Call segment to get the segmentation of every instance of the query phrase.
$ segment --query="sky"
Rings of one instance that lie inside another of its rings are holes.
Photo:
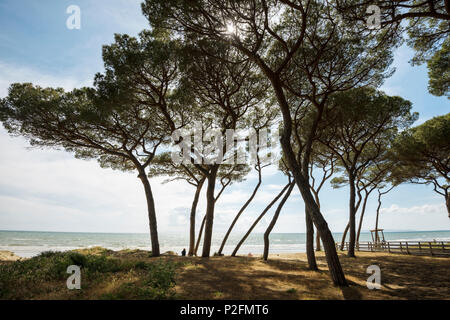
[[[126,173],[100,168],[97,162],[75,159],[72,154],[59,150],[31,148],[22,137],[11,137],[1,126],[0,136],[0,230],[16,230],[82,232],[149,232],[144,190],[136,173]],[[140,9],[140,0],[87,0],[83,1],[43,0],[0,0],[0,97],[6,96],[9,85],[15,82],[30,82],[43,86],[62,87],[67,90],[90,85],[95,74],[103,71],[101,52],[102,45],[112,43],[115,33],[136,34],[149,26]],[[386,230],[450,230],[450,224],[443,197],[434,193],[431,186],[405,184],[396,188],[383,198],[379,225]],[[398,95],[413,102],[413,110],[420,113],[417,125],[435,116],[449,113],[450,102],[444,97],[435,97],[427,92],[427,71],[425,66],[413,67],[408,63],[414,53],[407,47],[402,47],[395,52],[394,66],[397,72],[380,88],[390,95]],[[164,178],[151,179],[156,205],[159,233],[188,233],[189,213],[194,191],[193,187],[183,182],[164,183]],[[239,209],[250,195],[258,179],[254,171],[241,183],[230,186],[217,203],[214,225],[215,234],[223,234]],[[244,232],[249,225],[286,183],[286,178],[273,167],[266,167],[263,172],[263,184],[256,197],[235,227],[235,232]],[[321,208],[332,232],[342,232],[348,220],[348,188],[332,189],[327,183],[321,192]],[[303,200],[295,188],[282,212],[273,232],[305,232]],[[67,29],[66,22],[70,15],[66,11],[70,5],[78,5],[81,11],[81,29]],[[377,200],[374,194],[369,200],[362,231],[374,228]],[[259,224],[254,232],[263,232],[272,217],[273,209]],[[203,192],[198,209],[198,223],[206,208]]]

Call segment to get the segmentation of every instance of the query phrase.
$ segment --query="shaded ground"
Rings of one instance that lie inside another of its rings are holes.
[[[65,265],[61,266],[60,277],[55,277],[48,271],[56,257],[27,264],[26,274],[16,273],[14,278],[3,275],[4,284],[8,284],[11,290],[2,298],[25,299],[152,299],[159,298],[194,299],[450,299],[450,258],[414,256],[380,253],[359,252],[357,258],[349,258],[340,253],[340,259],[350,286],[344,289],[332,286],[323,252],[316,255],[321,272],[313,272],[306,269],[307,264],[305,253],[272,255],[266,263],[258,257],[212,257],[208,259],[197,257],[184,257],[167,255],[160,258],[152,258],[147,251],[127,250],[116,252],[100,248],[78,251],[87,256],[86,271],[82,271],[82,290],[67,290],[65,280]],[[366,281],[369,276],[365,271],[370,264],[380,266],[382,286],[381,290],[369,290],[366,286]],[[23,260],[18,262],[0,262],[0,268],[18,263],[25,267]],[[44,265],[48,270],[44,274],[40,274],[32,268],[39,269]],[[166,289],[162,292],[159,288],[163,285]],[[175,268],[169,273],[166,268]]]
[[[382,253],[367,253],[359,252],[357,258],[349,258],[340,253],[340,259],[347,278],[351,284],[349,288],[341,289],[333,286],[328,275],[326,261],[323,253],[318,253],[317,260],[321,272],[312,272],[306,269],[307,265],[305,254],[289,254],[271,255],[266,263],[259,258],[239,257],[234,258],[226,257],[215,257],[205,260],[198,258],[188,258],[193,264],[184,267],[178,276],[176,290],[182,298],[193,299],[450,299],[450,259],[444,258],[412,256]],[[382,290],[369,290],[366,285],[366,280],[370,275],[365,272],[369,265],[378,265],[381,270]]]

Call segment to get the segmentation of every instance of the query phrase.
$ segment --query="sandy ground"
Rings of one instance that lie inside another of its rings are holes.
[[[21,257],[17,256],[12,252],[8,251],[0,251],[0,261],[16,261],[21,259]]]
[[[182,298],[191,299],[391,299],[450,299],[450,258],[426,257],[384,253],[357,253],[357,258],[349,258],[340,253],[340,259],[350,287],[344,289],[333,286],[328,273],[324,252],[316,254],[320,272],[314,272],[307,270],[307,262],[305,253],[293,254],[274,254],[269,256],[269,260],[265,262],[260,258],[238,257],[234,258],[226,257],[213,257],[208,260],[199,258],[185,258],[192,260],[192,264],[186,266],[179,276],[177,283],[177,292]],[[370,265],[378,265],[381,270],[381,280],[382,288],[378,290],[368,290],[366,283],[367,279],[370,275],[365,272]]]
[[[291,254],[272,254],[266,262],[257,256],[253,257],[242,256],[236,257],[223,256],[206,259],[198,257],[166,256],[159,258],[151,258],[146,251],[137,250],[129,251],[109,252],[116,258],[149,261],[156,259],[166,259],[185,263],[177,270],[176,283],[176,299],[236,299],[240,300],[261,299],[384,299],[392,300],[403,299],[450,299],[450,258],[444,258],[383,253],[357,252],[357,258],[349,258],[343,253],[339,253],[341,263],[350,286],[346,288],[333,287],[327,268],[324,252],[317,253],[317,260],[320,271],[315,272],[307,270],[307,262],[305,253]],[[83,299],[98,299],[102,294],[113,291],[121,282],[130,282],[130,274],[117,273],[112,280],[107,278],[102,280],[83,294]],[[365,272],[370,265],[378,265],[381,270],[381,290],[368,290],[366,283],[367,279],[370,275]],[[74,298],[65,290],[55,290],[53,293],[34,297],[36,299],[69,299]],[[0,260],[12,260],[20,258],[8,252],[0,251]],[[91,248],[85,254],[97,254]]]

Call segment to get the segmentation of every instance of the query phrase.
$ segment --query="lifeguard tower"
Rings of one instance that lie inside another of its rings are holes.
[[[383,243],[385,243],[384,232],[383,234],[383,229],[373,229],[375,230],[370,230],[373,242],[375,245]]]

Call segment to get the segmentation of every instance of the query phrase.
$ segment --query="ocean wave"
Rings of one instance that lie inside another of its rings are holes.
[[[392,239],[386,240],[387,242],[392,241],[392,242],[396,241],[407,242],[435,242],[433,241],[440,242],[446,242],[450,241],[450,237],[438,237],[431,239],[428,237],[424,237],[426,238],[408,238],[396,239]]]
[[[151,250],[150,240],[147,234],[124,235],[120,234],[93,234],[49,233],[41,234],[34,232],[18,232],[13,235],[7,232],[0,232],[0,250],[12,251],[19,256],[28,257],[36,255],[44,251],[63,251],[83,248],[102,247],[112,250],[134,249]],[[306,252],[305,234],[273,234],[270,238],[270,253],[297,252]],[[416,232],[385,232],[386,241],[421,241],[426,242],[431,241],[450,241],[450,231],[420,231]],[[189,247],[188,235],[174,235],[160,234],[160,252],[173,251],[180,253],[182,249]],[[264,247],[262,234],[252,234],[239,250],[239,254],[253,253],[258,254],[263,252]],[[237,243],[241,239],[241,235],[237,234],[229,238],[227,245],[223,249],[224,254],[229,254],[234,250]],[[211,254],[218,251],[222,238],[215,235],[212,242]],[[362,234],[361,242],[372,240],[369,234]],[[337,243],[341,238],[338,234],[333,234]]]

